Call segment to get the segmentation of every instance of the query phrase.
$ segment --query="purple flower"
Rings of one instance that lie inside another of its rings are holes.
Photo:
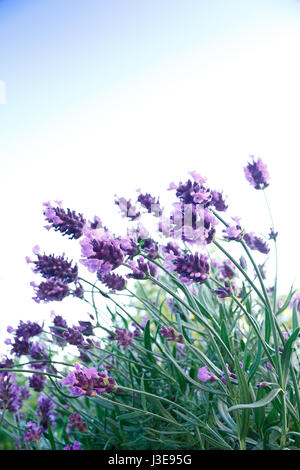
[[[40,392],[44,389],[46,378],[46,376],[39,374],[33,374],[29,379],[29,386],[35,390],[36,392]]]
[[[156,266],[152,263],[147,261],[142,257],[140,257],[135,261],[130,260],[126,263],[131,267],[132,271],[131,273],[127,274],[127,278],[131,278],[138,279],[138,280],[145,279],[150,275],[154,278],[157,272]]]
[[[147,209],[148,213],[152,213],[155,217],[159,217],[162,213],[159,203],[159,199],[155,200],[155,198],[153,197],[148,193],[144,194],[139,194],[138,198],[138,202],[145,208]]]
[[[83,450],[79,442],[75,440],[73,444],[74,445],[68,445],[64,447],[64,450]]]
[[[68,427],[76,429],[81,432],[86,432],[87,430],[87,425],[82,419],[79,413],[74,412],[74,413],[69,416],[69,419],[70,423],[66,426]]]
[[[66,322],[62,317],[58,315],[59,316],[55,316],[53,322],[54,326],[50,327],[50,331],[54,334],[55,339],[57,343],[62,345],[66,342],[64,336],[63,337],[64,329],[65,331],[68,327]]]
[[[126,288],[126,280],[121,276],[113,273],[103,274],[99,272],[97,274],[98,279],[103,283],[110,289],[120,291]]]
[[[24,436],[24,441],[34,442],[38,442],[41,438],[42,434],[42,429],[34,422],[28,421],[25,426],[26,428],[26,430]]]
[[[272,369],[274,369],[272,364],[267,361],[265,361],[264,364],[267,370],[272,371],[274,370]]]
[[[290,308],[293,308],[296,303],[297,306],[297,310],[299,314],[300,312],[300,291],[299,291],[297,292],[296,292],[290,304]]]
[[[66,377],[62,381],[63,385],[68,385],[68,389],[75,395],[80,395],[95,396],[100,395],[105,392],[109,393],[116,389],[116,383],[114,379],[108,376],[107,371],[98,372],[95,367],[88,368],[84,367],[80,367],[79,363],[75,363],[75,371],[73,371]]]
[[[226,211],[228,207],[225,203],[223,196],[221,192],[213,191],[211,191],[212,196],[211,205],[215,207],[217,211]]]
[[[204,382],[211,381],[216,381],[216,379],[215,375],[211,372],[209,371],[207,366],[205,366],[203,367],[198,369],[198,373],[197,376],[200,381],[206,383]]]
[[[40,424],[43,429],[46,430],[48,426],[48,419],[49,421],[51,426],[55,426],[54,408],[54,404],[53,401],[42,392],[38,399],[37,404],[37,415],[40,419]]]
[[[125,329],[119,330],[121,329],[116,329],[114,339],[116,339],[118,341],[118,345],[121,346],[126,347],[130,345],[130,344],[134,339],[134,333],[124,328]]]
[[[162,326],[162,327],[159,331],[162,336],[168,340],[166,341],[175,341],[179,343],[182,343],[183,341],[183,336],[181,333],[177,333],[172,327],[166,326]]]
[[[0,409],[6,408],[10,413],[14,413],[20,409],[23,405],[23,401],[29,399],[29,392],[27,387],[20,387],[17,385],[15,375],[10,372],[1,371],[0,374]]]
[[[230,372],[228,364],[227,363],[225,364],[227,372],[230,378],[237,379],[237,378],[236,374],[235,374],[231,372]],[[221,379],[224,384],[228,383],[227,382],[226,378],[226,374],[224,373],[223,372]],[[242,365],[241,366],[242,368]]]
[[[259,383],[255,386],[258,388],[262,388],[267,386],[268,384],[268,382],[264,381]]]
[[[88,231],[85,237],[80,241],[83,259],[80,262],[87,267],[90,272],[94,272],[98,271],[104,274],[106,274],[120,266],[123,262],[124,258],[124,253],[120,246],[120,240],[115,239],[106,232],[108,231],[101,229]]]
[[[78,269],[77,265],[73,266],[71,262],[64,258],[64,254],[61,256],[48,255],[44,254],[44,255],[37,254],[38,260],[36,261],[31,261],[35,266],[33,270],[36,273],[40,273],[44,278],[48,279],[53,278],[58,279],[66,283],[76,282],[78,275]]]
[[[35,322],[28,321],[25,323],[21,320],[18,326],[14,331],[16,337],[21,338],[25,340],[27,340],[31,337],[33,337],[39,335],[43,330],[42,326]]]
[[[268,254],[270,250],[270,249],[266,243],[264,242],[262,238],[258,237],[252,232],[250,233],[246,233],[243,238],[249,248],[253,250],[256,250],[264,254]]]
[[[230,284],[229,282],[224,284],[224,287],[218,286],[218,288],[214,290],[210,290],[214,293],[217,294],[218,297],[224,299],[222,298],[231,297],[233,294],[232,289]]]
[[[229,260],[227,260],[221,265],[220,270],[220,272],[224,279],[225,278],[232,279],[235,275],[235,267],[233,263]]]
[[[255,162],[254,156],[250,156],[252,159],[252,163],[248,163],[244,170],[246,178],[253,187],[258,190],[266,188],[269,184],[269,174],[266,166],[259,157]]]
[[[272,228],[270,229],[269,238],[270,240],[274,240],[274,242],[277,238],[278,234],[278,232],[274,232],[274,229]]]
[[[241,227],[238,223],[237,225],[227,227],[227,228],[223,230],[224,234],[224,238],[228,240],[234,240],[238,241],[242,239],[242,232],[243,232]]]
[[[82,214],[78,214],[74,211],[72,211],[68,208],[66,212],[61,206],[61,202],[57,201],[58,205],[56,207],[52,206],[50,202],[44,203],[45,208],[44,214],[46,219],[49,224],[45,227],[49,230],[53,227],[55,231],[60,231],[64,235],[68,235],[70,239],[77,239],[81,237],[83,233],[84,228],[86,224],[86,220],[83,218]]]
[[[62,301],[66,296],[70,295],[71,292],[68,285],[59,280],[51,278],[42,283],[37,285],[33,282],[30,283],[32,287],[34,287],[36,296],[32,298],[38,303],[42,301],[45,303],[52,301]]]
[[[171,253],[176,256],[180,255],[181,253],[181,251],[179,245],[173,242],[168,242],[167,245],[162,247],[162,249],[163,253],[167,253],[167,254]]]
[[[189,254],[178,256],[172,260],[173,270],[179,274],[179,279],[188,285],[194,282],[202,284],[209,278],[210,264],[207,256],[203,254],[198,254],[197,252],[194,254]]]

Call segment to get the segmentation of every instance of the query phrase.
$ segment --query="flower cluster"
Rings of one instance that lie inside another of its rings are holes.
[[[253,187],[258,190],[265,189],[269,184],[269,174],[266,166],[259,157],[255,162],[255,157],[251,155],[252,162],[247,165],[244,169],[245,174],[246,178]]]
[[[80,396],[80,395],[95,396],[100,395],[105,392],[109,393],[116,389],[117,387],[115,380],[111,377],[109,377],[107,371],[103,371],[99,372],[95,367],[87,368],[83,366],[82,367],[77,363],[75,363],[75,371],[73,371],[66,377],[62,379],[62,383],[67,386],[71,393]]]

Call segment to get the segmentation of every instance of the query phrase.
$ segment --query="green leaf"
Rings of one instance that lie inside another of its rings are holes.
[[[262,399],[252,403],[248,403],[236,405],[229,408],[228,411],[231,411],[239,409],[252,409],[261,407],[265,406],[273,400],[278,394],[283,389],[279,388],[275,388],[277,389],[274,389],[270,392],[263,398]]]
[[[148,320],[144,331],[144,343],[145,347],[149,352],[147,355],[152,362],[156,363],[156,361],[153,355],[152,350],[151,338],[150,329],[150,320]]]
[[[281,308],[280,308],[276,314],[277,315],[281,314],[289,305],[290,302],[295,292],[293,289],[293,286],[292,286],[288,295],[284,303]]]
[[[283,375],[285,382],[286,383],[288,376],[289,369],[291,357],[293,349],[293,345],[296,340],[298,337],[300,329],[300,327],[297,327],[288,339],[285,344],[281,359],[282,361]]]
[[[49,418],[47,423],[48,431],[47,437],[51,445],[52,450],[56,450],[56,448],[54,438],[53,436],[51,424]]]

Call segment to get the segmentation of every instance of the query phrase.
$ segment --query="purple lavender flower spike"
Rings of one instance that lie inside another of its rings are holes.
[[[44,389],[46,378],[44,375],[38,374],[33,374],[29,379],[29,386],[35,390],[36,392],[40,392]]]
[[[127,261],[127,263],[131,268],[132,272],[128,274],[127,273],[127,278],[131,278],[140,280],[145,279],[150,275],[153,277],[155,277],[157,270],[156,266],[152,263],[147,261],[142,257],[139,257],[136,262],[131,260]]]
[[[222,192],[214,191],[215,190],[211,191],[212,196],[211,205],[214,206],[217,211],[226,211],[228,207],[225,202],[223,198]]]
[[[258,251],[263,254],[268,254],[270,250],[270,249],[266,243],[267,242],[264,242],[262,238],[258,237],[252,232],[250,233],[246,233],[243,238],[245,242],[250,249]]]
[[[162,213],[159,202],[159,199],[155,200],[155,198],[148,193],[144,194],[140,193],[137,200],[144,208],[146,208],[148,213],[152,213],[155,217],[160,217]]]
[[[97,275],[98,279],[108,287],[109,289],[114,290],[120,291],[126,288],[126,280],[121,276],[113,273],[105,274],[104,275],[98,271]]]
[[[34,422],[28,421],[25,426],[26,430],[24,436],[24,441],[35,442],[41,441],[40,440],[42,436],[42,429]]]
[[[37,254],[38,260],[36,261],[31,261],[35,266],[33,270],[36,273],[40,273],[44,278],[48,279],[53,278],[58,279],[66,283],[76,282],[78,275],[78,269],[77,265],[72,266],[72,261],[70,262],[64,258],[64,253],[62,256],[48,255],[44,254],[44,255]]]
[[[38,303],[42,301],[45,303],[52,301],[61,301],[71,293],[71,292],[67,284],[66,284],[60,280],[51,278],[43,282],[38,285],[33,282],[29,283],[35,288],[35,297],[32,298]]]
[[[54,405],[53,401],[49,398],[42,392],[38,399],[37,406],[37,416],[39,417],[40,421],[40,426],[44,429],[42,430],[47,430],[48,426],[48,419],[49,421],[51,426],[55,426]]]
[[[174,271],[179,274],[179,279],[186,284],[189,285],[194,282],[201,284],[205,282],[209,277],[210,266],[208,256],[196,253],[194,254],[188,254],[180,256],[175,257],[172,261],[174,267]]]
[[[71,428],[76,429],[81,432],[86,432],[87,430],[87,425],[82,419],[79,413],[74,412],[74,413],[69,416],[69,420],[70,422],[67,426],[67,428]]]
[[[252,158],[252,162],[247,164],[247,165],[244,169],[245,174],[246,178],[251,185],[258,190],[265,189],[269,184],[269,174],[266,165],[262,162],[261,158],[257,158],[256,162],[254,156],[249,156]]]
[[[255,386],[258,388],[262,388],[267,386],[268,384],[268,382],[264,381],[259,383]]]
[[[175,341],[179,343],[182,343],[183,341],[183,336],[182,334],[175,331],[172,327],[166,326],[162,326],[162,327],[159,331],[162,336],[168,340],[166,341]]]
[[[124,328],[123,330],[117,329],[116,328],[114,340],[115,338],[118,342],[118,345],[121,346],[126,347],[130,345],[130,344],[134,339],[134,333]]]
[[[68,235],[70,239],[76,239],[80,238],[83,234],[84,229],[86,225],[86,220],[84,219],[82,214],[78,214],[74,211],[72,211],[68,208],[66,212],[61,206],[60,201],[56,207],[52,206],[50,202],[47,202],[43,204],[46,208],[44,212],[45,217],[49,225],[46,226],[47,229],[54,228],[55,231],[60,231],[64,235]]]

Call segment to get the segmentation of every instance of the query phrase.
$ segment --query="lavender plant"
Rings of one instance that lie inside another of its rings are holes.
[[[26,258],[40,280],[31,283],[34,290],[34,301],[54,304],[72,295],[89,308],[89,317],[73,325],[56,312],[48,325],[21,320],[18,326],[8,327],[10,356],[2,359],[0,365],[0,427],[9,448],[82,450],[93,449],[225,449],[298,449],[300,441],[299,359],[297,355],[300,303],[299,295],[292,288],[284,300],[277,295],[277,272],[272,286],[265,286],[265,257],[270,251],[270,241],[274,244],[276,254],[277,233],[273,223],[267,239],[245,230],[239,217],[226,216],[228,206],[221,192],[210,189],[201,175],[192,171],[187,182],[171,183],[169,188],[175,195],[170,214],[162,206],[159,199],[140,192],[135,203],[116,195],[115,204],[129,225],[126,235],[114,235],[96,216],[92,222],[74,210],[64,209],[61,202],[44,204],[44,215],[47,229],[59,232],[81,247],[80,265],[62,255],[42,253],[37,246],[33,249],[34,259]],[[254,189],[264,192],[269,184],[269,174],[262,160],[253,158],[245,168],[245,176]],[[157,230],[149,232],[142,223],[148,217],[152,217]],[[291,307],[291,320],[284,324],[281,313]],[[107,322],[103,313],[103,303],[111,320]],[[260,253],[260,265],[255,260],[255,251]]]

